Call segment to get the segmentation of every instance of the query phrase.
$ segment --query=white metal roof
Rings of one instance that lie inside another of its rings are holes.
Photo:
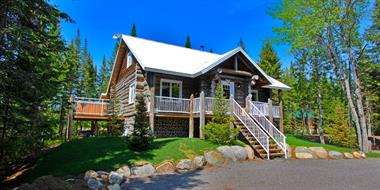
[[[271,84],[264,87],[269,88],[289,90],[291,88],[286,85],[269,76],[239,47],[232,50],[222,55],[173,45],[155,41],[134,37],[126,35],[122,35],[122,39],[126,44],[143,69],[147,71],[159,72],[169,74],[188,77],[196,77],[207,72],[208,71],[239,52],[243,53],[243,55],[247,57],[254,67],[258,69]]]

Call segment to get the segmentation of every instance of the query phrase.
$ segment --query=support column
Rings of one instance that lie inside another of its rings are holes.
[[[279,100],[279,104],[280,118],[279,127],[281,132],[284,133],[284,125],[283,110],[283,103],[282,94],[282,90],[279,90],[278,94]]]
[[[189,108],[190,108],[189,112],[190,110],[189,119],[189,138],[193,138],[194,136],[194,121],[193,108],[193,104],[194,96],[195,95],[191,94],[190,99],[190,103]]]
[[[268,109],[269,119],[272,124],[273,122],[273,111],[272,100],[270,97],[268,100]],[[269,132],[272,136],[273,134],[273,128],[270,127],[269,129],[271,130]]]
[[[199,135],[200,139],[204,139],[203,129],[205,125],[205,96],[203,90],[200,94],[200,114],[199,131]]]
[[[229,99],[230,107],[230,113],[232,117],[233,115],[233,106],[234,96],[232,95],[231,94]],[[234,129],[234,122],[231,122],[230,124],[230,128],[233,129]]]
[[[155,97],[155,91],[154,87],[151,87],[150,90],[150,95],[149,100],[150,98],[149,113],[149,121],[151,132],[154,133],[154,113]]]
[[[245,108],[247,112],[248,114],[250,110],[250,102],[252,99],[252,95],[250,94],[246,97],[245,102]]]
[[[70,96],[70,100],[68,101],[70,101],[69,105],[68,116],[66,125],[65,140],[66,141],[70,141],[72,136],[72,127],[74,111],[73,112],[74,100],[74,96]]]

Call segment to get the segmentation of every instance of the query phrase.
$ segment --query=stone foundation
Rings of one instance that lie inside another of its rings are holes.
[[[189,135],[189,119],[185,118],[158,118],[156,117],[154,121],[154,135],[158,137],[188,137]]]

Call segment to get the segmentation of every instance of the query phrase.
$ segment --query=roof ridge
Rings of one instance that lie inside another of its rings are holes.
[[[168,43],[163,42],[150,39],[142,38],[128,35],[124,34],[121,34],[124,36],[134,38],[141,40],[149,41],[152,42],[161,44],[171,46],[188,50],[197,51],[203,53],[210,54],[218,56],[223,55],[223,54],[212,53],[207,51],[204,51],[196,49],[188,48],[181,46]]]

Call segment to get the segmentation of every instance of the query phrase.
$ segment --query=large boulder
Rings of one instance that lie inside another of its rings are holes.
[[[163,162],[159,165],[156,168],[156,172],[159,173],[173,173],[175,171],[175,167],[173,163],[169,161],[165,161]]]
[[[228,146],[221,146],[216,149],[222,154],[224,158],[230,161],[234,161],[233,162],[237,161],[237,158],[236,158],[232,148]]]
[[[346,159],[353,159],[354,157],[351,153],[347,152],[344,152],[343,154]]]
[[[97,190],[104,185],[99,181],[93,178],[91,178],[87,180],[87,184],[90,189]]]
[[[247,160],[248,156],[248,155],[245,149],[241,146],[231,146],[230,149],[232,149],[232,153],[233,152],[236,159],[239,160]]]
[[[322,147],[309,147],[310,150],[313,151],[314,154],[319,158],[323,159],[327,159],[328,157],[328,152]]]
[[[309,149],[305,147],[299,146],[295,148],[295,155],[297,159],[310,159],[314,158],[313,152]]]
[[[116,172],[112,172],[114,171],[110,172],[109,177],[109,183],[114,184],[120,184],[123,180],[123,175]]]
[[[113,184],[113,185],[108,188],[108,189],[113,190],[120,190],[121,188],[119,184]]]
[[[293,150],[292,152],[292,147],[288,144],[286,144],[287,155],[289,159],[290,158],[292,157]]]
[[[194,167],[197,168],[202,168],[206,163],[205,157],[203,156],[196,156],[193,160]]]
[[[140,176],[149,176],[154,174],[155,172],[155,168],[151,165],[153,164],[147,163],[145,164],[140,166],[136,166],[132,167],[131,172],[133,175]]]
[[[84,179],[86,181],[91,178],[97,178],[98,177],[98,173],[93,170],[89,170],[85,172]]]
[[[249,145],[245,145],[245,147],[244,148],[247,154],[248,159],[251,160],[255,159],[254,151],[253,150]]]
[[[126,165],[123,166],[116,170],[116,172],[120,174],[124,177],[126,178],[130,176],[131,174],[130,168]]]
[[[330,151],[329,154],[330,157],[334,159],[342,159],[343,158],[343,154],[341,152],[335,151]]]
[[[189,170],[193,168],[193,164],[192,160],[188,159],[183,159],[181,160],[177,163],[176,168],[181,171],[182,170]]]
[[[70,190],[76,188],[76,189],[80,189],[80,188],[73,186],[71,183],[67,182],[64,180],[57,177],[49,176],[42,176],[34,181],[33,183],[29,184],[27,183],[23,184],[17,188],[14,189],[23,190],[48,190],[52,189],[61,190]],[[85,186],[81,188],[88,188]],[[2,189],[1,186],[0,189]]]
[[[213,165],[220,166],[224,164],[225,160],[225,159],[221,153],[217,151],[209,151],[204,154],[205,159],[208,164]]]

